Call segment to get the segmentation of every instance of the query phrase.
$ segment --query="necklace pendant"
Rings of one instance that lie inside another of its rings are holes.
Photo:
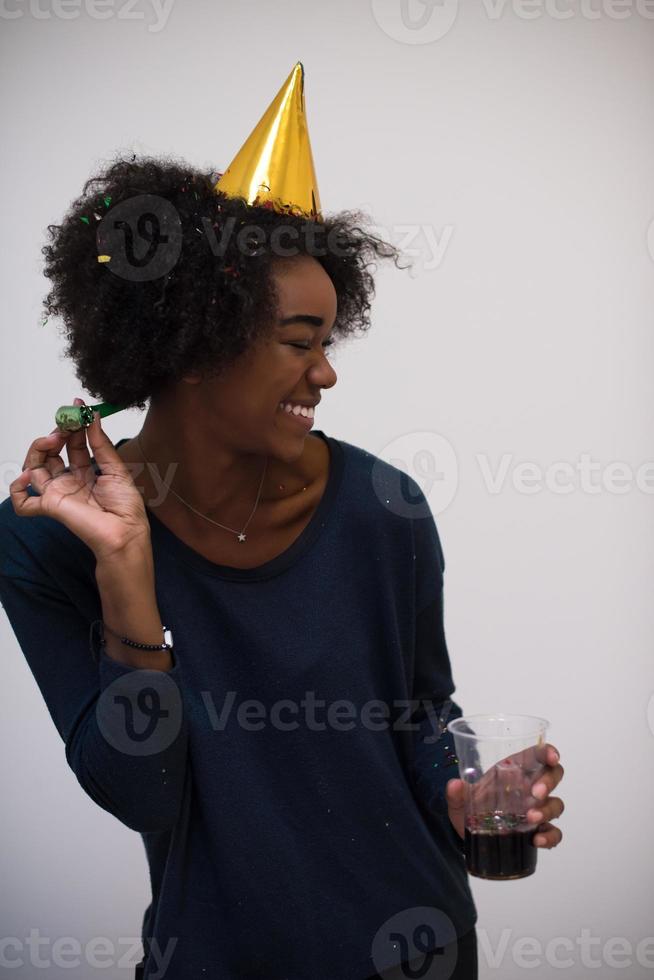
[[[238,538],[239,542],[244,542],[246,539],[246,535],[242,532],[241,531],[238,535]]]

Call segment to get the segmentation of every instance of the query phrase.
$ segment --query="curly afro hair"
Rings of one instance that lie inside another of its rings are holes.
[[[100,400],[138,408],[190,371],[217,376],[256,341],[271,331],[279,311],[272,273],[275,263],[302,254],[315,256],[330,277],[337,295],[337,315],[333,335],[335,341],[369,328],[369,312],[375,289],[372,273],[377,258],[392,258],[398,266],[399,249],[362,229],[362,213],[345,211],[318,221],[296,213],[280,213],[267,206],[249,206],[243,198],[230,198],[214,190],[219,173],[206,173],[169,158],[117,159],[85,182],[82,194],[71,204],[60,225],[48,225],[50,243],[43,248],[46,276],[53,284],[43,304],[48,315],[60,316],[65,325],[66,353],[75,363],[77,376],[86,391]],[[137,255],[136,242],[149,244],[144,255]]]

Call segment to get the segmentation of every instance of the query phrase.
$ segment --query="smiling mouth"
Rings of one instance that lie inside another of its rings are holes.
[[[290,421],[299,424],[307,431],[312,428],[314,421],[314,407],[302,407],[301,411],[292,410],[281,406],[285,403],[281,403],[278,409],[285,416],[289,417]]]

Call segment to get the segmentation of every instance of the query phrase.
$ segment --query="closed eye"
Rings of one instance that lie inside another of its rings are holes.
[[[305,350],[311,350],[312,344],[303,344],[291,342],[288,342],[290,346]],[[330,346],[335,342],[331,339],[323,342],[323,347],[328,347]]]

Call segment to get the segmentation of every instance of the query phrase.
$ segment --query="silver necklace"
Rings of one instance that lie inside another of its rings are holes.
[[[240,531],[227,527],[211,519],[194,508],[170,486],[162,481],[163,485],[178,499],[197,515],[213,524],[236,534],[239,542],[245,542],[246,539],[245,530],[249,524],[255,512],[258,505],[262,489],[268,461],[268,456],[266,458],[255,505],[246,523]],[[148,465],[140,440],[140,434],[137,434],[136,439],[139,449],[146,465]]]

